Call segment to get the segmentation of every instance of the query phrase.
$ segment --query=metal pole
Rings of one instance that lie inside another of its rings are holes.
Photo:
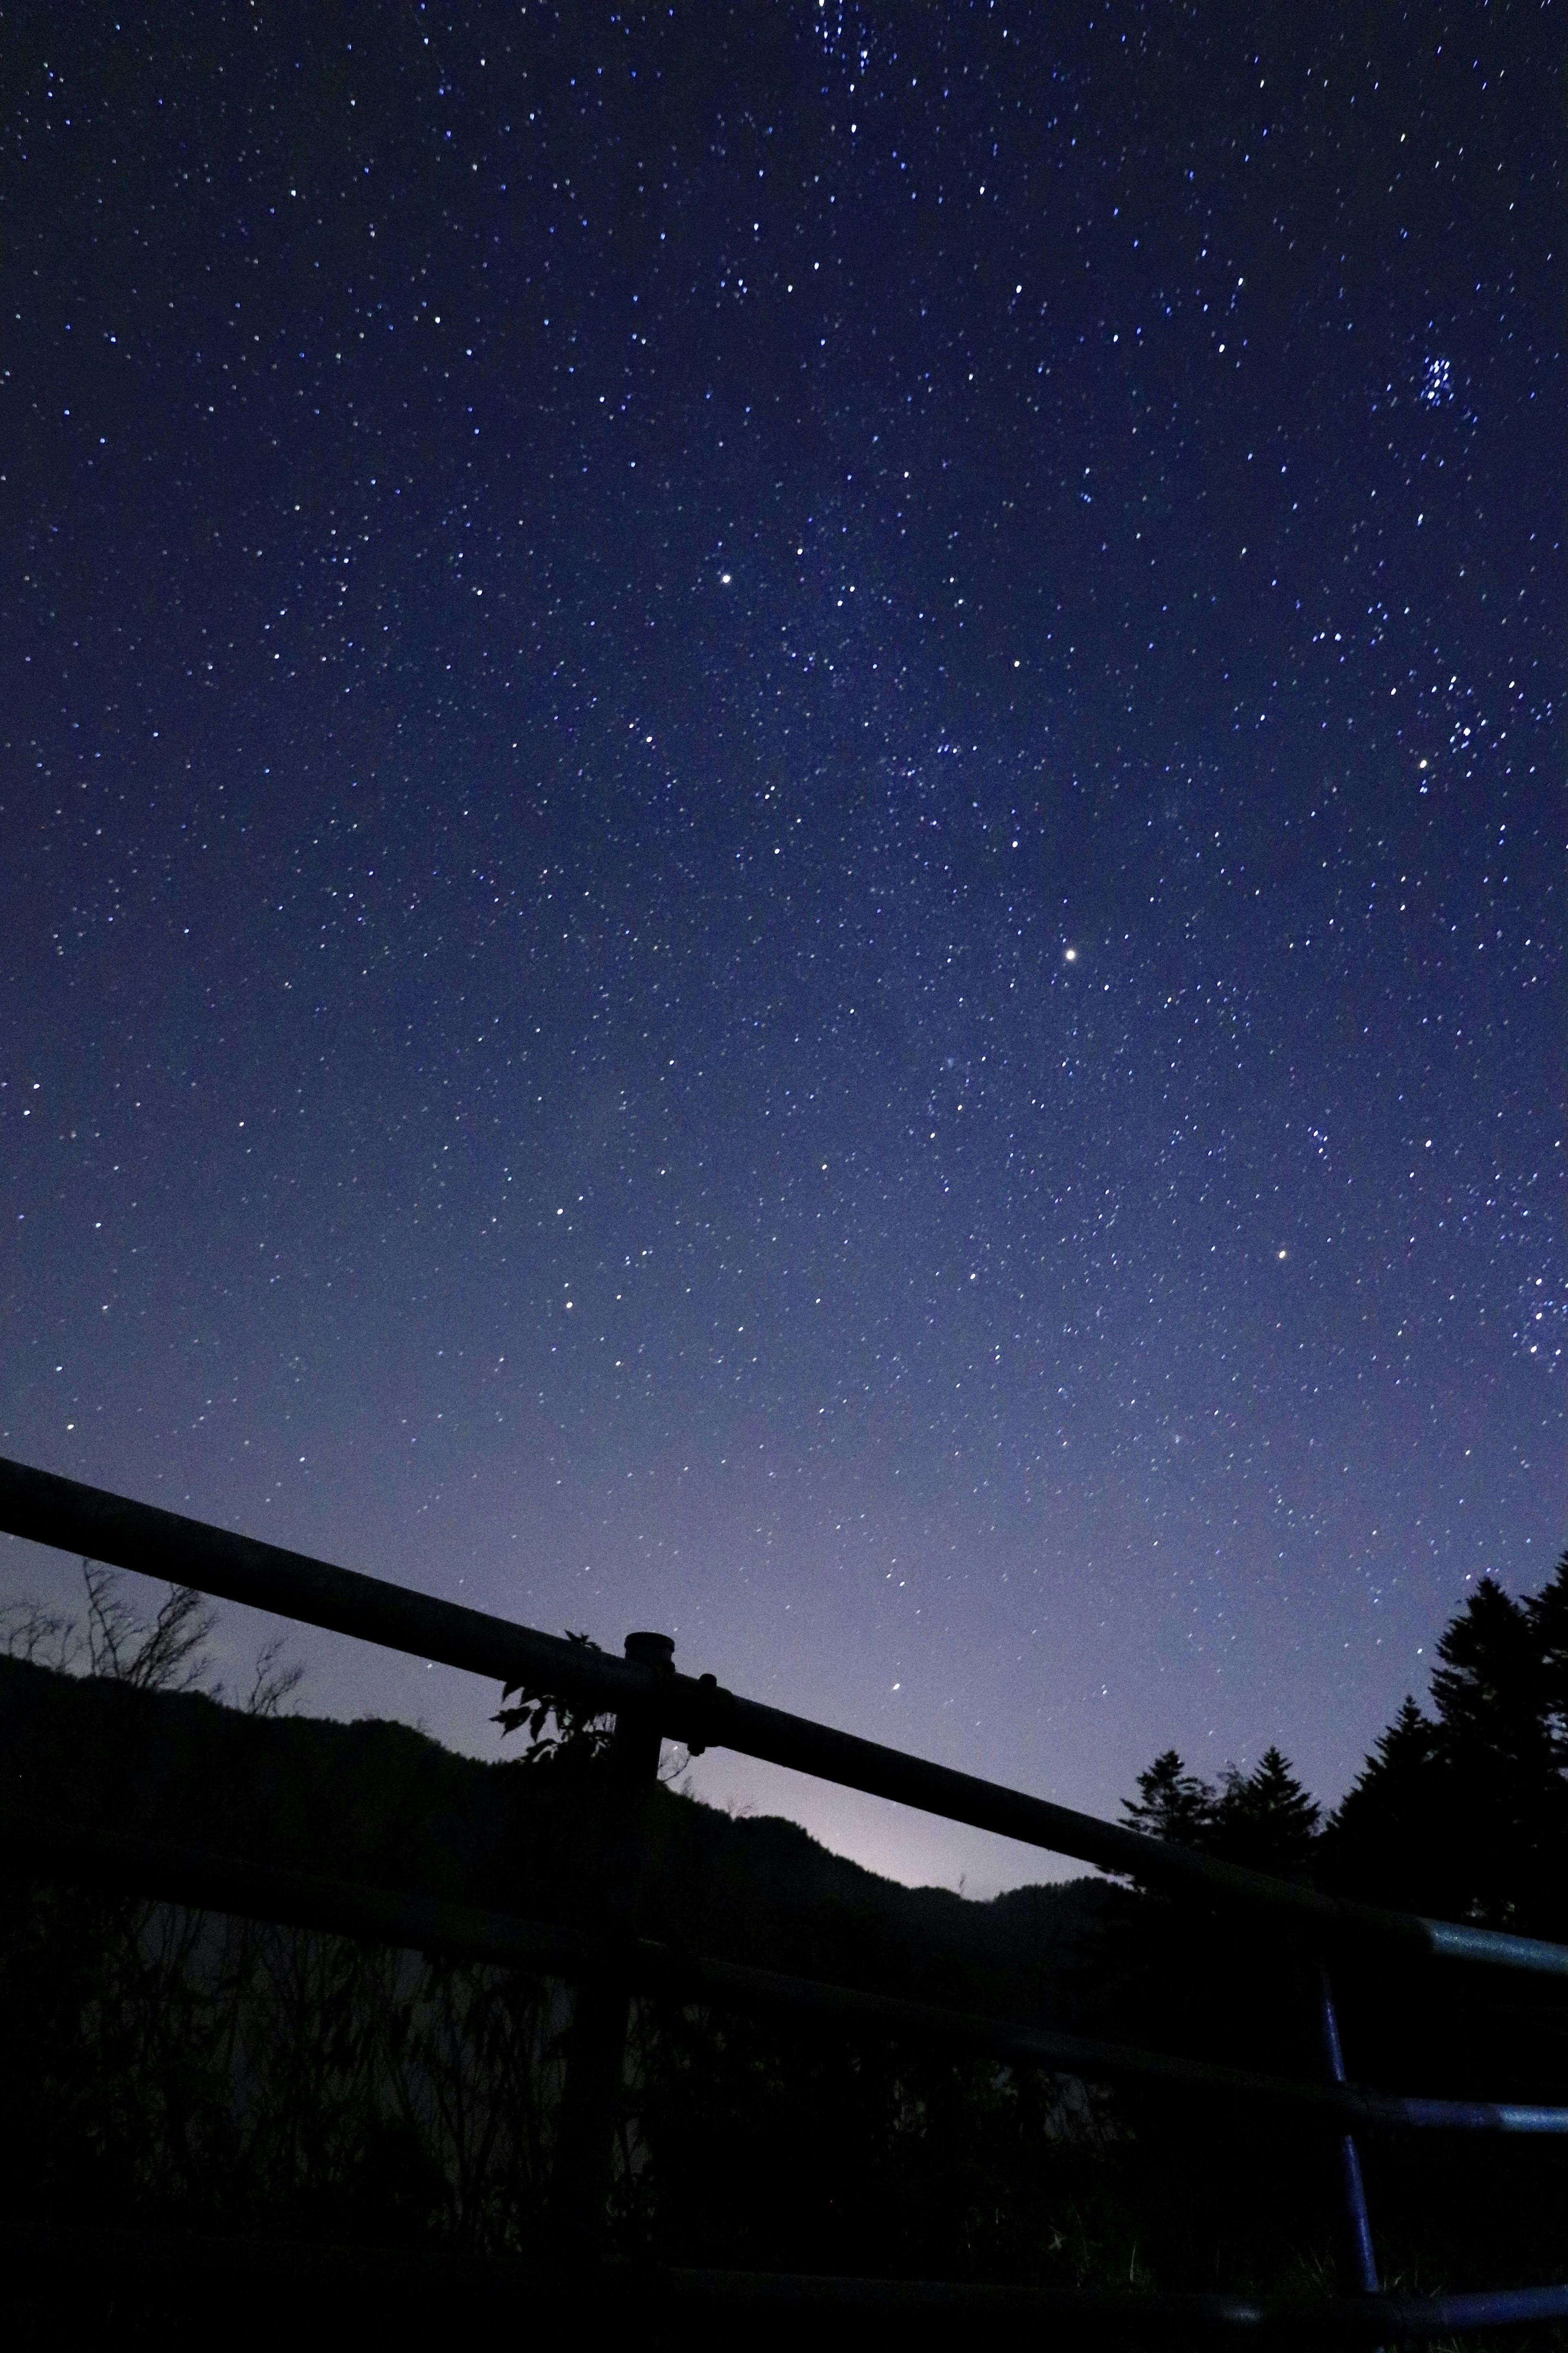
[[[1340,2137],[1338,2148],[1342,2203],[1351,2274],[1356,2288],[1367,2296],[1379,2295],[1380,2287],[1357,2143],[1348,2131]],[[1326,1969],[1320,1964],[1318,1971],[1319,2021],[1322,2052],[1331,2082],[1342,2087],[1347,2081],[1331,1984]]]
[[[623,2094],[631,1994],[627,1974],[612,1965],[578,1979],[569,2034],[556,2175],[558,2221],[572,2256],[590,2265],[602,2259]],[[617,1714],[608,1767],[609,1785],[597,1882],[598,1926],[613,1939],[629,1941],[635,1936],[645,1867],[647,1799],[658,1779],[662,1741],[656,1715],[646,1709],[624,1706]],[[673,1639],[643,1630],[626,1637],[625,1656],[662,1676],[673,1673]]]

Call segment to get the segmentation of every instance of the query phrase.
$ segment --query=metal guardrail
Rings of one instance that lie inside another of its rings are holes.
[[[1110,2295],[931,2283],[662,2272],[657,2295],[675,2308],[1043,2317],[1086,2342],[1239,2332],[1280,2339],[1384,2344],[1568,2318],[1568,2284],[1427,2299],[1387,2295],[1379,2289],[1354,2133],[1368,2128],[1568,2136],[1568,2108],[1400,2097],[1346,2082],[1330,1982],[1322,1977],[1321,2022],[1326,2079],[1313,2083],[1266,2076],[684,1953],[637,1936],[633,1917],[638,1799],[655,1779],[664,1736],[700,1751],[717,1745],[1010,1837],[1283,1929],[1315,1950],[1397,1960],[1450,1959],[1555,1978],[1568,1977],[1568,1947],[1349,1902],[1191,1852],[753,1702],[674,1670],[668,1637],[630,1635],[622,1661],[452,1603],[0,1458],[0,1531],[116,1566],[616,1715],[611,1778],[621,1850],[612,1874],[620,1890],[598,1931],[563,1928],[168,1845],[68,1835],[0,1814],[0,1864],[174,1902],[562,1976],[578,1984],[560,2158],[569,2248],[608,2286],[600,2242],[609,2176],[610,2127],[632,1991],[814,2018],[826,2026],[971,2051],[1093,2082],[1130,2082],[1221,2102],[1267,2104],[1337,2130],[1350,2266],[1362,2293],[1299,2308],[1220,2296]],[[363,2251],[341,2253],[351,2273]]]
[[[808,1977],[720,1960],[645,1937],[597,1933],[185,1847],[173,1842],[41,1829],[0,1810],[0,1867],[185,1907],[339,1935],[463,1961],[495,1965],[571,1979],[595,1977],[626,1984],[636,1992],[760,2013],[813,2018],[827,2026],[989,2056],[1096,2084],[1130,2083],[1241,2105],[1262,2105],[1353,2129],[1408,2129],[1568,2137],[1568,2107],[1410,2098],[1345,2083],[1282,2078],[1067,2033]]]
[[[1362,1946],[1568,1978],[1568,1947],[1352,1903],[1185,1849],[738,1696],[715,1683],[632,1658],[617,1660],[500,1619],[0,1458],[0,1529],[48,1546],[506,1683],[557,1693],[578,1704],[617,1713],[628,1711],[695,1753],[718,1746],[1027,1843],[1165,1890],[1292,1921],[1328,1947]]]

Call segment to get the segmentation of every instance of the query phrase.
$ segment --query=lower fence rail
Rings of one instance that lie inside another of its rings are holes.
[[[913,2332],[976,2324],[1005,2341],[1047,2325],[1058,2344],[1181,2346],[1243,2337],[1279,2346],[1390,2347],[1568,2321],[1568,2284],[1423,2297],[1377,2291],[1307,2301],[1194,2293],[1080,2290],[966,2282],[629,2266],[586,2255],[562,2270],[447,2250],[14,2224],[0,2231],[5,2301],[146,2306],[264,2285],[272,2298],[294,2290],[363,2306],[386,2300],[405,2317],[527,2311],[535,2329],[553,2313],[574,2323],[634,2315],[684,2344],[694,2323],[800,2326],[849,2335],[875,2318]],[[143,1901],[181,1905],[673,1999],[812,2019],[828,2029],[971,2050],[1092,2082],[1131,2081],[1220,2102],[1243,2101],[1296,2112],[1320,2125],[1568,2134],[1568,2109],[1401,2098],[1350,2084],[1267,2077],[674,1950],[647,1938],[616,1937],[163,1843],[74,1832],[0,1818],[0,1868],[15,1878],[61,1881]]]
[[[1345,2127],[1568,2137],[1568,2106],[1409,2097],[1351,2084],[1342,2074],[1323,2082],[1268,2075],[906,1999],[867,1989],[719,1959],[634,1936],[616,1936],[469,1907],[421,1895],[162,1842],[58,1830],[0,1817],[0,1867],[18,1875],[67,1881],[142,1899],[311,1930],[580,1982],[592,1981],[669,2000],[810,2020],[849,2035],[874,2036],[974,2053],[1093,2084],[1131,2083],[1178,2094],[1294,2112],[1332,2132]]]

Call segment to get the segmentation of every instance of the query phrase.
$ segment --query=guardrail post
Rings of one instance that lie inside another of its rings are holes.
[[[578,1980],[568,2042],[555,2183],[557,2220],[571,2252],[579,2262],[593,2263],[603,2255],[624,2076],[631,1995],[623,1976],[608,1973]],[[658,1778],[662,1743],[657,1722],[638,1708],[625,1708],[617,1715],[608,1768],[609,1788],[599,1868],[599,1924],[608,1934],[629,1937],[635,1932],[645,1867],[647,1798]],[[662,1673],[673,1672],[673,1639],[658,1632],[628,1633],[624,1645],[626,1657]]]
[[[1339,2138],[1338,2154],[1342,2207],[1347,2253],[1353,2286],[1362,2293],[1373,2295],[1381,2293],[1358,2149],[1354,2137],[1347,2131]],[[1317,1971],[1320,2037],[1323,2057],[1331,2080],[1342,2086],[1347,2080],[1331,1980],[1321,1962]]]

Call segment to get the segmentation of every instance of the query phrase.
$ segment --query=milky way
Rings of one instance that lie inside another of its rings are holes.
[[[1104,1813],[1170,1742],[1209,1773],[1279,1741],[1320,1796],[1337,1798],[1475,1577],[1541,1583],[1567,1535],[1562,1111],[1562,190],[1555,11],[851,8],[761,10],[26,10],[7,27],[0,762],[4,1451],[558,1630],[668,1629],[690,1672]],[[1037,1873],[1040,1861],[709,1756],[708,1795],[785,1808],[880,1866],[983,1886]],[[493,1694],[312,1636],[304,1704],[403,1713],[489,1755]],[[66,1591],[72,1567],[7,1546],[6,1589]]]

